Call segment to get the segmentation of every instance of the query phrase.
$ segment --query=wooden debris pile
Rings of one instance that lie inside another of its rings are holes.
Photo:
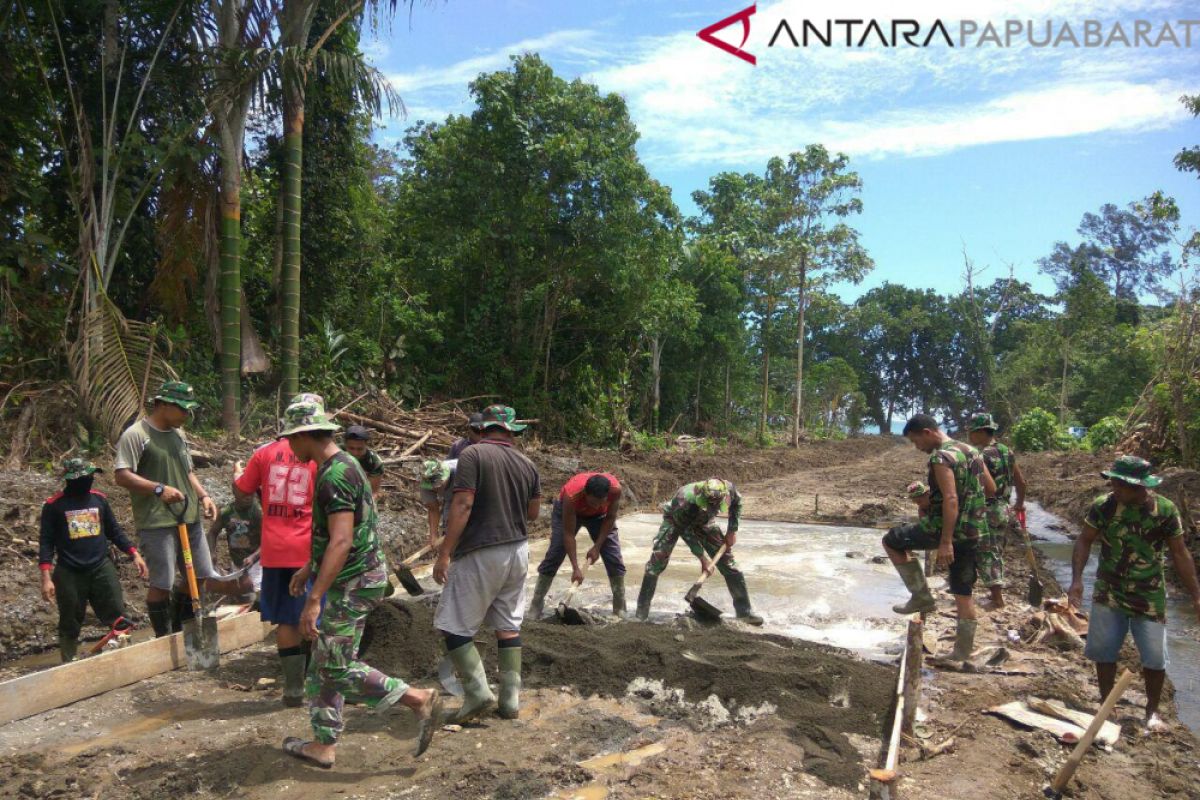
[[[1088,623],[1086,616],[1060,599],[1047,599],[1043,605],[1043,609],[1033,614],[1026,623],[1022,632],[1022,640],[1029,644],[1050,644],[1075,650],[1082,650],[1084,646],[1083,636],[1087,635]]]
[[[442,457],[453,442],[465,434],[468,415],[487,403],[488,397],[479,397],[448,401],[415,408],[404,408],[388,395],[361,396],[334,413],[342,426],[361,425],[372,431],[371,447],[385,463],[391,465]]]

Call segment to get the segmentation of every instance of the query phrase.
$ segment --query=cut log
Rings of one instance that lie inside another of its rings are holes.
[[[411,456],[425,444],[433,434],[433,429],[426,431],[422,436],[402,453],[399,457],[402,460],[409,456]]]
[[[187,664],[183,633],[170,635],[26,675],[0,683],[0,725],[59,707],[137,682],[151,676],[183,667]],[[218,621],[218,627],[221,653],[233,651],[261,641],[271,627],[264,624],[257,611]]]

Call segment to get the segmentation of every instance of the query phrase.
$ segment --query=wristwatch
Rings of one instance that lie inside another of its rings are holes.
[[[161,498],[165,488],[163,484],[160,483],[155,486],[154,491],[154,495],[159,498]]]

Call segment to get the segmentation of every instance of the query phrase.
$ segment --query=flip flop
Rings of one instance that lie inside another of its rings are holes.
[[[431,704],[429,716],[418,721],[418,734],[414,757],[420,757],[428,748],[435,733],[442,723],[442,697],[435,691]]]
[[[287,737],[283,742],[283,750],[288,754],[300,760],[308,762],[317,766],[323,769],[330,769],[334,766],[334,762],[330,761],[324,761],[307,754],[302,750],[306,745],[313,742],[304,740],[297,737]]]

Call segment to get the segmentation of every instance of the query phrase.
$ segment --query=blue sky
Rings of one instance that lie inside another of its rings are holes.
[[[1159,31],[1163,22],[1200,18],[1181,3],[1158,0],[1074,0],[1054,4],[1035,0],[924,0],[902,4],[877,0],[817,4],[795,0],[758,3],[745,49],[758,55],[754,67],[697,39],[696,31],[745,7],[748,0],[681,2],[662,0],[555,1],[437,0],[419,3],[363,42],[366,53],[401,92],[408,118],[382,120],[377,140],[391,145],[411,123],[471,111],[467,83],[480,72],[506,68],[510,54],[537,52],[564,78],[580,77],[625,97],[642,136],[638,151],[653,176],[670,187],[684,214],[695,212],[689,195],[720,170],[762,171],[767,160],[817,142],[848,154],[864,182],[864,213],[854,221],[878,266],[862,285],[837,287],[845,300],[885,281],[952,292],[961,289],[964,246],[989,281],[1009,272],[1047,292],[1052,283],[1037,273],[1036,261],[1059,240],[1073,241],[1081,216],[1108,201],[1123,205],[1160,188],[1178,199],[1187,226],[1200,223],[1200,181],[1176,172],[1171,159],[1183,147],[1200,143],[1200,122],[1188,116],[1178,96],[1200,92],[1200,25],[1190,48],[1032,48],[1019,42],[1010,47],[767,48],[781,18],[798,30],[800,19],[944,20],[957,37],[958,21],[1028,20],[1081,29],[1084,19],[1100,20],[1110,32],[1112,23],[1146,19]],[[740,25],[719,35],[738,44]]]

